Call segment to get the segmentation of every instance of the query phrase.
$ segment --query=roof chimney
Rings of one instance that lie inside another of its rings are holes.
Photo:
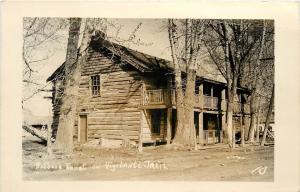
[[[94,35],[92,37],[92,45],[97,46],[103,46],[103,42],[106,38],[107,37],[106,33],[103,32],[99,30],[95,30]]]

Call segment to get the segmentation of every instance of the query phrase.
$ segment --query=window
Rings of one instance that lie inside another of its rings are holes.
[[[93,96],[97,96],[100,95],[100,76],[98,75],[94,75],[96,76],[91,76],[92,84],[92,94]]]

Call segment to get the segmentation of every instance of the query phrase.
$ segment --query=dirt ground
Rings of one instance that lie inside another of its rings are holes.
[[[64,155],[56,153],[49,157],[46,152],[46,148],[41,141],[29,135],[23,136],[23,179],[26,180],[152,180],[166,180],[181,181],[185,180],[194,181],[273,181],[274,165],[274,146],[270,145],[265,147],[253,146],[248,146],[244,148],[238,147],[231,151],[223,145],[207,149],[192,150],[192,151],[173,148],[163,145],[155,147],[145,147],[141,154],[135,149],[112,149],[98,148],[86,146],[75,148],[75,153],[71,155]]]

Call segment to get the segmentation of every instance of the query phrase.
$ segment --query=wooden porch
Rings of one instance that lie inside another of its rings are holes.
[[[223,91],[221,97],[216,97],[212,96],[204,95],[199,91],[200,94],[195,94],[194,118],[197,138],[197,143],[202,146],[210,146],[223,143],[225,137],[223,127],[225,124],[226,119],[226,115],[227,101],[225,97],[225,93]],[[147,122],[149,128],[146,129],[152,130],[152,125],[150,116],[145,115],[151,111],[155,110],[159,110],[164,111],[164,123],[162,123],[164,131],[160,132],[159,137],[157,138],[152,138],[146,139],[144,136],[141,140],[142,143],[153,143],[153,144],[162,142],[171,143],[175,132],[176,114],[176,107],[175,90],[171,89],[159,89],[149,90],[143,89],[141,96],[141,105],[140,105],[143,122]],[[248,105],[235,101],[233,107],[235,117],[236,116],[242,116],[246,113],[244,111]],[[208,120],[208,118],[209,115],[212,119]],[[212,120],[214,125],[212,127]],[[149,132],[150,136],[153,134]],[[145,127],[143,124],[141,127]],[[210,125],[208,126],[208,121]],[[143,131],[140,132],[143,134]]]

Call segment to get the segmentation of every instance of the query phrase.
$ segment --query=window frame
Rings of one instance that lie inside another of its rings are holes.
[[[92,97],[99,97],[101,92],[101,79],[99,74],[95,75],[91,75],[91,93]]]

